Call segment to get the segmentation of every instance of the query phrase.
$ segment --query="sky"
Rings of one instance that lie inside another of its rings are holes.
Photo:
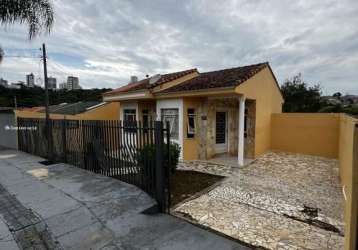
[[[299,73],[309,85],[320,84],[324,94],[331,94],[338,91],[343,93],[358,94],[358,0],[352,0],[220,0],[150,0],[108,0],[104,1],[90,0],[53,0],[55,15],[55,23],[50,35],[43,34],[29,42],[26,25],[0,26],[0,45],[5,50],[6,56],[0,67],[0,77],[12,81],[25,80],[25,75],[31,72],[35,74],[37,84],[41,84],[43,75],[40,49],[42,42],[46,43],[48,54],[48,75],[56,77],[58,82],[64,82],[68,75],[78,76],[83,88],[116,88],[128,83],[131,74],[143,78],[147,75],[161,74],[193,68],[197,68],[202,72],[265,62],[269,62],[280,84]]]

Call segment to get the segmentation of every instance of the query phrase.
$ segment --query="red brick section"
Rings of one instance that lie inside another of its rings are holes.
[[[109,92],[102,94],[106,96],[109,95],[113,95],[118,93],[122,93],[136,91],[138,90],[149,89],[162,84],[175,80],[179,78],[198,71],[196,70],[198,69],[188,69],[190,70],[181,71],[162,75],[161,74],[161,78],[154,84],[149,84],[149,78],[143,79],[137,82],[128,84],[119,88],[113,90]]]
[[[169,93],[187,91],[202,90],[207,89],[229,87],[234,87],[244,82],[259,72],[267,66],[268,66],[268,63],[262,63],[258,64],[240,67],[209,72],[202,73],[198,76],[192,79],[186,81],[182,83],[169,88],[162,91],[159,93]]]

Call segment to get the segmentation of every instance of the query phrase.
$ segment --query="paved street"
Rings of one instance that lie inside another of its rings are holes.
[[[156,203],[145,193],[136,187],[105,176],[98,175],[64,164],[45,166],[38,162],[44,159],[13,150],[0,150],[0,249],[248,249],[248,248],[227,239],[194,226],[180,219],[165,214],[145,215],[140,213]]]

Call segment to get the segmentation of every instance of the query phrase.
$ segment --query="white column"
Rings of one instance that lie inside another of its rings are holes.
[[[245,103],[245,98],[244,96],[240,96],[239,101],[239,107],[238,126],[238,164],[241,166],[245,165],[244,164],[244,129]]]

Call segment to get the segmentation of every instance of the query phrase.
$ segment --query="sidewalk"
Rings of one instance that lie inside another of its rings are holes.
[[[42,158],[12,150],[0,150],[0,249],[31,249],[36,246],[36,249],[249,249],[244,246],[197,227],[177,218],[164,214],[146,215],[140,213],[151,206],[155,203],[148,195],[136,187],[105,176],[98,175],[64,164],[45,166],[38,163]]]

